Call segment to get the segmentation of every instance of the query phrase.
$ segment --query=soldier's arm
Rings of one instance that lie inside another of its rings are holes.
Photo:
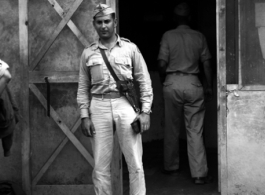
[[[165,79],[166,75],[167,62],[163,60],[158,60],[158,67],[157,65],[160,77],[161,84],[162,83],[163,83]]]
[[[3,75],[0,79],[0,95],[1,95],[7,84],[8,84],[12,77],[11,76],[10,72],[6,69]]]

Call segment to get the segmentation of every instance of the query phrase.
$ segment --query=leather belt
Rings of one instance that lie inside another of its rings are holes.
[[[111,93],[101,94],[92,94],[92,97],[100,98],[105,99],[111,99],[120,98],[122,95],[118,92],[109,92]]]
[[[176,72],[170,72],[167,74],[171,74],[181,76],[197,76],[199,75],[194,73],[190,73]]]

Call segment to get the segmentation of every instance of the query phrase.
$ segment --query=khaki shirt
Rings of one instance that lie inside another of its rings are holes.
[[[160,52],[159,50],[158,60],[162,60],[166,61],[168,65],[166,71],[168,73],[173,72],[177,72],[177,71],[185,73],[195,74],[199,73],[199,60],[203,62],[210,59],[211,57],[204,35],[197,31],[190,29],[190,27],[185,25],[179,25],[176,29],[168,31],[163,35],[160,45]]]
[[[142,55],[136,45],[132,43],[127,39],[121,38],[117,34],[117,41],[113,48],[109,50],[103,45],[98,41],[85,48],[82,54],[80,63],[79,82],[78,90],[77,95],[77,102],[80,109],[81,114],[81,118],[88,117],[89,113],[90,100],[91,94],[105,94],[111,92],[119,92],[116,88],[116,82],[109,71],[102,57],[100,52],[99,47],[106,50],[106,54],[111,65],[119,79],[122,80],[133,79],[133,73],[135,80],[139,83],[140,93],[140,100],[142,104],[142,111],[150,111],[153,98],[153,93],[152,89],[150,76],[145,62]]]

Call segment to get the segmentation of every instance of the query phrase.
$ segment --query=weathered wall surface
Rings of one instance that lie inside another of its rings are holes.
[[[31,139],[31,168],[32,178],[35,178],[43,166],[66,136],[53,119],[47,116],[46,111],[34,94],[30,92],[30,117]],[[39,185],[69,185],[92,184],[91,174],[92,168],[72,143],[69,140],[68,142],[37,183]],[[66,26],[60,33],[52,45],[39,63],[35,70],[43,72],[50,71],[78,71],[80,57],[84,47],[82,44],[70,29]],[[29,43],[30,61],[31,63],[49,39],[54,30],[60,22],[61,18],[48,1],[38,0],[33,1],[29,1]],[[63,123],[70,129],[74,126],[75,122],[79,119],[79,112],[77,108],[76,98],[77,90],[77,83],[51,83],[50,94],[51,105],[60,117]],[[90,44],[97,38],[92,23],[92,17],[94,5],[104,1],[96,0],[83,1],[71,19],[85,37]],[[75,134],[76,137],[89,152],[92,153],[89,139],[83,136],[79,126]],[[71,5],[76,1],[70,0],[65,1],[59,0],[58,2],[65,11],[71,10]],[[44,97],[47,97],[46,83],[36,85],[38,89]],[[36,195],[38,192],[38,186],[34,190]]]
[[[34,94],[30,92],[30,120],[31,142],[31,167],[32,178],[36,175],[45,162],[65,136],[60,129],[51,118],[47,117],[45,109],[36,98]],[[22,77],[22,68],[19,63],[19,46],[18,1],[1,0],[0,13],[0,58],[9,64],[11,72],[13,78],[9,85],[14,94],[19,106],[21,107],[22,101],[20,97],[21,87],[26,87],[20,85]],[[70,141],[62,151],[50,168],[41,179],[38,183],[45,184],[74,184],[91,183],[91,178],[84,174],[91,172],[91,168]],[[79,71],[79,59],[84,47],[66,25],[35,70],[38,71]],[[47,0],[34,0],[29,2],[29,63],[31,63],[43,46],[61,20],[61,18]],[[76,97],[77,83],[71,84],[51,84],[51,104],[69,128],[71,128],[78,117],[78,113],[76,101]],[[4,159],[2,147],[0,150],[0,180],[9,180],[21,183],[22,170],[21,153],[21,125],[18,124],[15,131],[12,155]],[[106,2],[103,0],[89,0],[82,3],[71,19],[80,30],[90,44],[96,38],[96,34],[92,25],[92,17],[93,7],[100,2]],[[89,141],[82,135],[80,129],[74,134],[91,154]],[[67,13],[74,1],[75,0],[56,0]],[[42,93],[46,98],[46,88],[45,84],[38,84],[37,87]]]
[[[13,92],[19,107],[21,106],[20,90],[21,72],[22,68],[19,63],[19,40],[18,17],[18,1],[1,0],[0,13],[0,58],[9,64],[12,76],[12,80],[9,84],[10,88]],[[20,183],[21,181],[21,128],[19,123],[16,127],[14,135],[14,140],[12,148],[12,153],[10,157],[4,157],[3,152],[2,145],[0,148],[0,180],[9,180],[14,181]]]
[[[228,96],[227,111],[228,109],[227,120],[227,146],[228,180],[228,187],[229,195],[245,194],[260,195],[265,195],[264,177],[265,169],[265,127],[265,91],[238,91],[238,97],[231,93]]]

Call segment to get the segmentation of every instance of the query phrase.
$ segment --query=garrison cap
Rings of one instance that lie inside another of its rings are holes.
[[[176,6],[174,10],[174,13],[179,16],[186,16],[190,15],[190,10],[189,5],[185,2],[183,3],[181,3]]]
[[[103,16],[108,15],[116,12],[109,6],[105,4],[99,3],[101,4],[98,4],[94,10],[93,18],[98,17],[99,17]]]

